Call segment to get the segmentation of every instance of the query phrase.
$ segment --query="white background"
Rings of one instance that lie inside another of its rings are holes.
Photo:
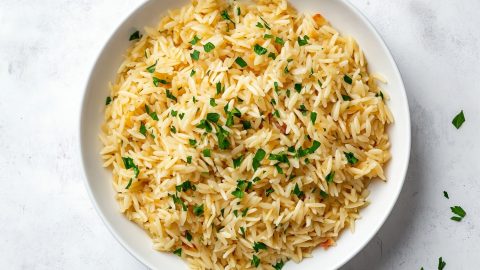
[[[117,243],[104,226],[92,206],[85,190],[78,155],[78,124],[80,103],[86,78],[96,56],[109,35],[125,16],[144,1],[124,0],[0,0],[0,269],[146,269]],[[341,270],[370,269],[437,269],[438,257],[442,256],[447,263],[446,269],[480,269],[480,144],[479,140],[480,120],[480,15],[480,0],[352,0],[353,4],[366,14],[386,41],[396,59],[405,81],[412,119],[412,155],[405,185],[393,213],[381,230],[362,252]],[[450,220],[451,205],[461,205],[468,212],[464,221],[457,223]],[[459,131],[452,126],[451,120],[462,108],[465,112],[466,122]],[[450,193],[450,201],[443,197],[443,189]]]

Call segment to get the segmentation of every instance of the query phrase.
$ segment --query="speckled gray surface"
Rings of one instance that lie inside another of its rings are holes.
[[[0,167],[2,171],[0,175],[0,269],[147,269],[122,248],[109,233],[95,212],[84,188],[78,159],[77,128],[79,107],[85,80],[94,59],[109,34],[124,16],[143,1],[87,0],[0,0],[0,114]],[[442,255],[447,264],[446,269],[477,269],[480,264],[480,167],[477,163],[477,154],[480,150],[478,135],[480,124],[480,89],[479,18],[480,2],[476,0],[453,1],[449,0],[351,0],[371,20],[391,49],[405,80],[412,118],[412,154],[409,171],[403,191],[392,214],[380,231],[361,253],[341,270],[366,269],[436,269],[438,257]],[[467,212],[467,216],[461,224],[451,221],[449,208],[453,205],[462,205]],[[463,108],[467,121],[460,130],[455,130],[450,121]],[[443,189],[449,192],[451,200],[446,200],[442,194]]]

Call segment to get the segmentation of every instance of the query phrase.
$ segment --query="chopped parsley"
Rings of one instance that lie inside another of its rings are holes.
[[[154,64],[146,68],[146,70],[150,73],[154,73],[156,69],[156,67],[158,60],[154,63]]]
[[[233,215],[234,213],[235,217],[238,217],[238,210],[233,210]]]
[[[260,163],[264,158],[266,154],[266,152],[262,149],[261,148],[257,150],[256,154],[255,154],[252,162],[252,166],[255,172],[260,166]]]
[[[256,27],[260,28],[264,28],[264,26],[259,22],[257,22]]]
[[[192,163],[192,156],[187,156],[187,163],[190,164]]]
[[[182,121],[183,117],[184,119],[185,113],[179,113],[179,117]]]
[[[289,99],[290,95],[290,91],[291,90],[287,89],[286,94],[286,95]]]
[[[384,100],[384,95],[382,91],[380,91],[380,92],[375,94],[376,97],[381,97],[382,100]]]
[[[353,81],[352,78],[347,75],[344,75],[344,78],[343,78],[346,83],[351,85]]]
[[[245,130],[247,130],[251,128],[251,122],[246,120],[242,120],[241,122],[244,129]]]
[[[197,42],[201,39],[199,37],[195,35],[191,41],[189,43],[193,45],[197,44]]]
[[[196,72],[194,69],[192,69],[190,75],[190,77],[194,76]]]
[[[190,54],[190,55],[192,59],[197,61],[198,59],[199,61],[200,53],[198,50],[194,50],[193,53]]]
[[[213,107],[217,106],[217,103],[216,103],[214,98],[210,98],[209,104]]]
[[[253,255],[251,262],[252,266],[257,267],[258,267],[260,263],[260,259],[255,255]]]
[[[299,46],[303,46],[308,45],[308,42],[309,38],[306,34],[303,39],[300,37],[297,38],[297,43],[298,41]]]
[[[331,171],[328,175],[327,174],[325,178],[327,182],[328,183],[332,183],[334,179],[335,173],[335,171]]]
[[[275,110],[273,114],[275,116],[278,118],[280,118],[280,114],[278,110]]]
[[[310,115],[310,119],[313,125],[314,124],[315,124],[317,117],[317,113],[315,112],[311,112]]]
[[[328,197],[328,193],[324,192],[326,191],[320,190],[320,196],[325,199],[326,198]]]
[[[279,87],[278,82],[274,82],[274,89],[277,93],[279,91]]]
[[[275,37],[275,43],[279,44],[283,46],[285,43],[285,42],[282,38],[278,37]]]
[[[196,189],[195,185],[194,185],[188,180],[181,184],[176,186],[176,190],[179,192],[188,192],[186,191],[191,190],[195,191]]]
[[[177,111],[173,110],[171,110],[171,116],[176,117],[178,113]]]
[[[166,80],[160,79],[156,77],[153,77],[153,83],[155,87],[159,87],[158,86],[160,83],[166,85],[164,84],[168,84],[168,82]]]
[[[173,134],[177,133],[176,127],[175,126],[171,126],[170,129],[170,130]]]
[[[216,93],[217,95],[224,91],[224,87],[222,90],[222,86],[220,82],[217,82],[216,85]]]
[[[351,101],[352,99],[350,96],[346,95],[342,95],[343,102],[344,101]]]
[[[438,270],[443,270],[446,265],[446,262],[442,260],[444,259],[441,257],[440,257],[438,261]]]
[[[180,198],[176,195],[170,195],[172,198],[174,202],[174,204],[180,204],[182,206],[182,210],[185,211],[187,211],[187,207],[181,198]]]
[[[242,211],[242,217],[245,217],[247,215],[249,208],[248,207],[243,210]]]
[[[203,119],[204,120],[201,120],[199,124],[196,127],[203,129],[208,133],[212,132],[213,129],[212,128],[211,124],[207,121]]]
[[[275,60],[276,58],[276,57],[275,53],[271,52],[268,54],[268,58],[272,58],[270,59]]]
[[[190,146],[196,146],[197,142],[195,139],[189,139],[189,142]]]
[[[235,61],[235,64],[236,62],[239,66],[243,68],[247,66],[247,64],[244,60],[243,58],[239,57],[237,57]]]
[[[458,114],[456,115],[452,121],[452,124],[458,129],[460,128],[465,121],[465,118],[463,110]]]
[[[208,52],[212,51],[215,47],[215,45],[213,43],[209,42],[207,43],[204,45],[203,44],[204,50],[204,51],[208,53]]]
[[[217,113],[208,113],[206,117],[207,120],[214,123],[217,123],[220,117],[221,116]]]
[[[284,173],[282,168],[280,167],[279,163],[275,164],[274,166],[279,174],[283,174]]]
[[[182,248],[180,248],[176,249],[174,252],[173,250],[173,254],[174,254],[180,257],[182,256]]]
[[[216,135],[218,140],[219,146],[220,149],[224,150],[230,147],[230,143],[227,138],[228,138],[229,133],[220,126],[219,125]]]
[[[273,188],[270,188],[265,191],[266,196],[268,196],[275,191],[274,190]]]
[[[241,11],[240,7],[237,7],[237,16],[240,16],[241,15]]]
[[[142,122],[139,130],[139,131],[142,135],[146,136],[147,131],[146,127]]]
[[[269,39],[273,38],[273,35],[269,34],[265,34],[264,37],[264,39]]]
[[[140,39],[142,36],[141,36],[139,31],[136,31],[130,35],[129,40],[129,41],[136,40]]]
[[[254,52],[258,55],[263,55],[267,53],[267,49],[257,44],[255,44],[254,48]]]
[[[443,191],[443,194],[445,198],[449,199],[449,194],[445,191]]]
[[[294,85],[294,89],[299,93],[301,92],[302,88],[302,84],[301,83],[297,83]]]
[[[303,191],[301,191],[298,185],[299,184],[295,184],[295,186],[293,192],[297,197],[301,199],[301,198],[305,196]]]
[[[298,158],[306,156],[306,155],[314,153],[319,147],[320,147],[321,143],[315,140],[314,140],[311,147],[306,149],[299,148],[295,156]]]
[[[240,166],[242,162],[244,157],[242,156],[239,157],[235,159],[235,157],[233,160],[233,164],[235,169],[239,167],[240,167]]]
[[[206,157],[211,157],[211,150],[209,149],[204,149],[203,151],[203,155]]]
[[[190,242],[192,240],[192,236],[188,230],[185,232],[185,235],[186,239]]]
[[[221,17],[225,20],[227,20],[231,22],[235,25],[235,23],[230,17],[227,11],[228,10],[223,10],[220,15],[221,15]]]
[[[139,171],[138,166],[134,163],[132,158],[128,157],[122,157],[123,162],[125,167],[125,169],[133,169],[136,178],[137,176],[138,178]]]
[[[287,154],[281,153],[277,154],[270,154],[269,156],[269,160],[278,161],[280,163],[286,163],[288,164],[289,162]]]
[[[106,99],[105,104],[105,105],[109,105],[111,103],[112,99],[109,95]]]
[[[243,198],[244,194],[244,192],[237,187],[231,194],[235,196],[235,197],[240,199]]]
[[[259,252],[259,250],[267,250],[267,245],[262,242],[254,242],[253,246],[253,250],[254,248],[255,252]]]
[[[302,114],[302,115],[306,116],[307,112],[307,110],[304,104],[301,104],[299,110]]]
[[[176,102],[177,102],[177,99],[167,88],[166,93],[167,98],[168,98]]]
[[[283,268],[284,264],[284,262],[282,261],[277,262],[274,266],[273,264],[272,267],[276,270],[281,270]]]
[[[245,228],[244,227],[240,227],[241,233],[244,238],[245,236]]]
[[[159,119],[156,112],[153,112],[149,114],[153,120],[154,120],[158,121]]]
[[[452,213],[456,215],[452,217],[451,216],[451,220],[459,222],[466,216],[466,213],[462,207],[458,206],[452,206],[451,209]]]
[[[130,178],[130,179],[126,187],[125,188],[125,189],[129,189],[132,183],[133,179],[134,178]]]
[[[197,216],[199,216],[203,214],[204,212],[204,205],[202,204],[200,205],[196,205],[193,209],[193,213]]]
[[[266,29],[271,30],[271,28],[269,24],[260,16],[260,18],[263,22]]]
[[[358,160],[352,152],[344,152],[346,158],[348,162],[348,163],[353,165],[357,163],[358,161]]]

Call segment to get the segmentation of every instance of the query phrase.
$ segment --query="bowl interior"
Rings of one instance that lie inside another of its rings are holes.
[[[362,218],[356,222],[356,233],[344,232],[337,243],[336,247],[326,250],[316,249],[312,258],[303,260],[301,264],[287,263],[284,269],[319,269],[337,269],[361,250],[377,232],[388,216],[395,203],[403,185],[410,152],[410,122],[407,98],[400,74],[387,48],[372,26],[357,10],[344,0],[333,1],[329,0],[296,0],[291,3],[300,11],[311,13],[322,13],[342,34],[353,36],[363,49],[369,64],[369,72],[378,72],[388,78],[388,84],[382,86],[392,98],[388,103],[396,121],[389,129],[392,158],[386,171],[387,183],[376,181],[371,186],[370,205],[361,211]],[[101,146],[98,136],[102,122],[105,98],[109,95],[108,82],[113,80],[117,69],[122,61],[124,53],[130,45],[128,38],[133,31],[148,26],[155,26],[168,9],[179,7],[188,2],[187,0],[163,0],[161,1],[148,1],[132,13],[114,32],[101,52],[94,66],[88,81],[82,107],[80,130],[81,149],[87,187],[93,202],[104,222],[120,243],[138,259],[151,268],[174,269],[188,269],[186,264],[174,255],[153,251],[151,240],[145,232],[122,215],[114,198],[114,193],[111,183],[111,173],[103,168],[99,153]]]

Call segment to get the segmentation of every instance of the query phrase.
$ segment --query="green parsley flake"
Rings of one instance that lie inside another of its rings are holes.
[[[280,163],[285,163],[289,164],[288,155],[284,153],[281,153],[277,154],[270,154],[268,159],[270,160],[277,161]]]
[[[196,205],[193,210],[193,213],[197,216],[199,216],[203,214],[204,212],[204,205],[202,204],[200,205]]]
[[[187,163],[190,164],[192,163],[192,156],[187,156]]]
[[[297,197],[301,199],[303,196],[304,198],[304,194],[303,191],[301,191],[298,185],[299,184],[295,184],[295,186],[293,192]]]
[[[267,53],[267,49],[257,44],[255,44],[254,48],[254,52],[258,55],[263,55]]]
[[[195,139],[189,139],[189,142],[190,146],[196,146],[197,142]]]
[[[219,126],[216,134],[220,149],[224,150],[230,147],[230,142],[228,141],[228,137],[229,133],[220,126]]]
[[[132,158],[128,157],[122,157],[123,162],[125,167],[125,169],[133,169],[136,178],[137,176],[138,178],[139,171],[138,166],[134,163]]]
[[[105,105],[109,105],[110,104],[112,100],[110,96],[109,96],[106,98]]]
[[[235,23],[230,17],[227,11],[228,10],[223,10],[221,13],[221,17],[225,20],[227,20],[231,22],[235,25]]]
[[[239,57],[237,57],[235,61],[235,64],[236,62],[239,66],[243,68],[247,66],[247,64],[244,60],[243,58]]]
[[[269,24],[260,16],[260,18],[263,22],[266,29],[271,30],[271,28]]]
[[[193,53],[190,54],[190,55],[192,59],[197,61],[198,59],[199,61],[200,53],[198,50],[194,50]]]
[[[351,101],[352,99],[350,96],[346,95],[342,95],[343,102],[344,101]]]
[[[149,114],[152,119],[158,121],[159,121],[159,119],[156,112],[153,112]]]
[[[267,250],[267,245],[262,242],[254,242],[253,246],[253,250],[254,248],[255,252],[259,252],[259,250]]]
[[[177,99],[167,88],[166,93],[167,98],[168,98],[176,102],[177,102]]]
[[[197,44],[197,42],[201,39],[199,37],[195,35],[191,41],[189,43],[193,45]]]
[[[246,120],[242,120],[241,122],[244,129],[245,130],[247,130],[251,128],[251,122]]]
[[[294,85],[294,89],[299,93],[301,92],[302,88],[302,84],[301,83],[297,83]]]
[[[235,159],[233,159],[233,164],[235,169],[239,167],[240,167],[240,166],[242,162],[244,157],[242,156],[239,157]]]
[[[265,34],[264,37],[264,39],[269,39],[273,38],[273,35],[269,34]]]
[[[142,36],[141,36],[139,31],[136,31],[130,35],[129,40],[129,41],[136,40],[140,39]]]
[[[252,166],[255,172],[260,166],[260,163],[264,158],[266,154],[266,152],[262,149],[261,148],[257,150],[256,154],[255,154],[252,162]]]
[[[147,131],[146,127],[142,122],[139,130],[139,131],[142,135],[146,136]]]
[[[237,187],[231,194],[235,196],[235,197],[240,199],[244,197],[244,192]]]
[[[175,126],[171,126],[170,129],[170,130],[173,134],[177,133],[176,127]]]
[[[185,233],[185,235],[186,239],[190,242],[192,239],[193,238],[189,231],[187,230]]]
[[[284,262],[282,261],[277,262],[274,266],[273,264],[272,267],[276,270],[281,270],[284,266]]]
[[[183,117],[184,119],[185,113],[179,113],[179,117],[182,121]]]
[[[303,39],[299,37],[298,36],[297,41],[299,45],[299,46],[303,46],[308,45],[308,42],[309,38],[306,34]]]
[[[207,53],[211,51],[215,48],[215,45],[213,43],[209,42],[207,43],[204,45],[203,46],[206,53],[207,51]]]
[[[158,87],[160,83],[161,84],[168,84],[168,82],[166,80],[160,79],[156,77],[151,78],[153,79],[153,83],[155,87]]]
[[[206,157],[211,157],[211,150],[209,149],[204,149],[203,151],[203,155]]]
[[[180,257],[182,256],[182,248],[180,248],[176,249],[174,252],[173,250],[173,254],[174,254]]]
[[[344,80],[346,83],[351,85],[353,81],[352,78],[347,75],[344,75]]]
[[[210,101],[209,102],[212,107],[218,106],[217,105],[217,103],[216,103],[214,98],[210,98]]]
[[[328,197],[328,193],[324,192],[326,191],[320,190],[320,194],[323,199],[324,197],[324,199]]]
[[[449,194],[445,191],[443,191],[443,194],[445,198],[449,199]]]
[[[178,113],[177,111],[173,110],[171,110],[171,116],[176,117]]]
[[[268,188],[270,189],[267,189],[265,193],[266,195],[267,196],[268,196],[275,191],[274,190],[273,188]]]
[[[256,27],[260,28],[264,28],[263,24],[262,24],[259,22],[257,22]]]
[[[317,113],[315,112],[311,112],[310,115],[310,119],[313,125],[314,124],[315,124],[317,117]]]
[[[442,257],[441,256],[438,261],[438,270],[443,270],[445,268],[446,264],[445,260],[444,262]]]
[[[466,216],[466,213],[462,207],[458,206],[454,206],[450,208],[453,214],[457,215],[452,217],[451,216],[451,220],[453,220],[459,222]]]
[[[207,120],[214,123],[217,123],[220,117],[221,116],[217,113],[208,113],[206,117]]]
[[[193,69],[192,68],[190,75],[190,77],[193,77],[196,73],[197,72]]]
[[[260,259],[255,255],[254,254],[251,261],[251,265],[255,267],[258,267],[260,263]]]
[[[358,160],[352,152],[344,152],[346,158],[348,162],[348,163],[353,165],[357,163],[358,161]]]
[[[458,129],[460,128],[465,121],[465,118],[463,110],[458,114],[456,115],[452,121],[452,124]]]
[[[125,188],[125,189],[129,189],[132,183],[133,179],[134,178],[130,178],[130,179],[126,187]]]
[[[217,95],[224,91],[222,88],[222,86],[220,82],[217,82],[216,85],[216,93]]]
[[[146,68],[147,72],[152,73],[154,73],[156,69],[156,67],[158,60],[154,63],[154,64]]]
[[[283,46],[285,43],[285,42],[282,38],[278,37],[275,37],[275,43],[279,44]]]
[[[329,183],[333,183],[334,178],[335,174],[335,171],[331,171],[325,178],[328,184]]]

